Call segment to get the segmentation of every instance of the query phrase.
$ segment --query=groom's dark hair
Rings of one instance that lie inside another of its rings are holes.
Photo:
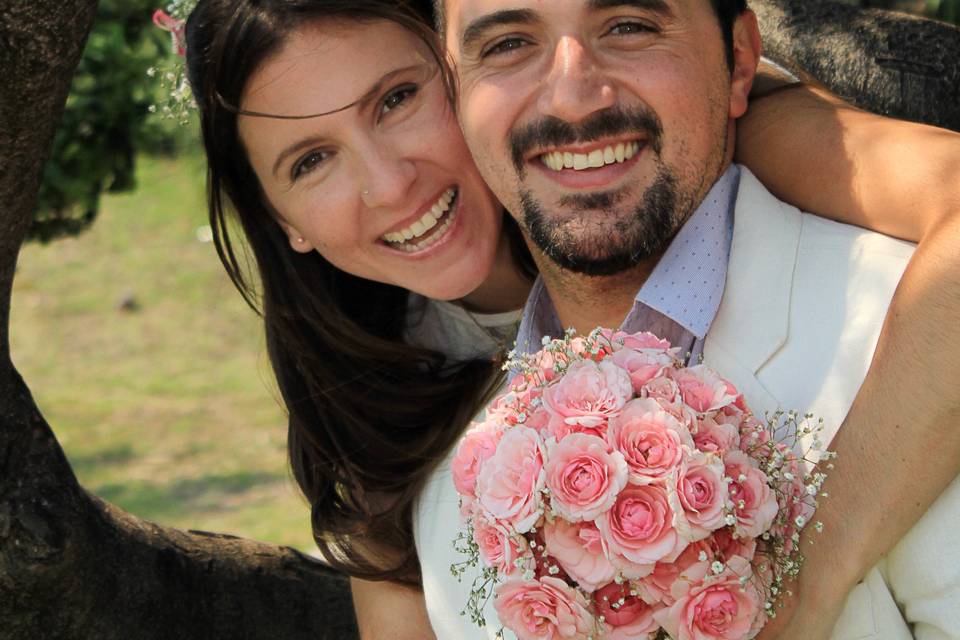
[[[724,39],[728,68],[732,71],[734,65],[733,54],[733,26],[737,17],[747,10],[747,0],[709,0],[718,19]],[[445,0],[433,0],[434,17],[436,30],[442,41],[445,33]]]

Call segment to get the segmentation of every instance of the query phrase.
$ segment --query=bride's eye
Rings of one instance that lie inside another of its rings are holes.
[[[294,164],[291,170],[291,180],[295,181],[304,175],[312,171],[329,157],[330,153],[323,151],[315,150],[309,152],[297,160]]]
[[[398,87],[387,94],[381,102],[380,113],[381,117],[387,114],[397,108],[402,106],[411,98],[416,95],[419,90],[417,85],[409,84]]]

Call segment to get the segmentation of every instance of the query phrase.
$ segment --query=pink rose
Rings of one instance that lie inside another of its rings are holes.
[[[550,491],[552,510],[570,522],[595,519],[610,508],[619,492],[626,485],[628,472],[627,465],[622,454],[616,451],[610,452],[606,441],[598,437],[581,433],[572,433],[558,443],[551,439],[547,444],[546,484]]]
[[[693,437],[694,443],[699,450],[723,455],[728,451],[739,447],[740,441],[738,425],[725,421],[719,421],[712,416],[707,416],[699,421],[697,430]]]
[[[704,541],[709,545],[714,555],[726,558],[735,556],[739,556],[749,561],[753,562],[757,547],[757,538],[738,538],[734,536],[734,529],[731,527],[725,527],[714,532],[711,537]]]
[[[620,346],[630,349],[638,350],[642,349],[659,350],[667,351],[671,349],[671,345],[669,341],[660,338],[649,332],[640,332],[631,334],[621,331],[614,332],[609,329],[602,329],[601,335],[614,345],[615,350]]]
[[[702,562],[692,566],[674,583],[674,604],[667,609],[660,610],[654,613],[655,620],[676,640],[741,640],[749,637],[759,616],[763,616],[762,599],[749,582],[744,589],[739,582],[740,576],[750,575],[751,567],[744,558],[734,557],[728,560],[721,574],[715,576],[711,571],[710,562]]]
[[[756,538],[769,529],[775,520],[778,510],[778,503],[775,495],[768,485],[766,475],[754,465],[753,461],[742,451],[730,451],[724,459],[726,475],[732,479],[729,488],[729,494],[734,506],[734,512],[737,520],[736,534],[741,537]]]
[[[595,592],[593,598],[597,616],[603,618],[604,633],[602,637],[606,640],[639,640],[645,637],[649,639],[653,639],[660,626],[653,617],[655,608],[635,595],[631,595],[631,591],[626,584],[610,583]]]
[[[454,484],[459,494],[466,496],[475,497],[476,479],[484,462],[493,455],[503,434],[502,429],[498,428],[496,424],[490,421],[486,421],[475,425],[468,431],[459,444],[451,465]]]
[[[630,472],[630,482],[634,484],[647,484],[662,480],[673,473],[683,459],[683,446],[693,449],[693,441],[688,431],[655,401],[648,398],[633,399],[625,405],[621,414],[611,420],[608,432],[608,440],[613,448],[622,453]]]
[[[542,491],[546,478],[543,470],[544,452],[543,442],[536,430],[521,426],[506,430],[495,453],[484,463],[477,480],[477,493],[480,503],[495,518],[510,524],[519,533],[525,533],[536,524],[543,511]]]
[[[676,382],[666,375],[661,375],[646,382],[639,391],[639,395],[644,398],[652,398],[667,404],[671,404],[680,399],[680,389]]]
[[[679,506],[675,525],[681,535],[689,542],[701,540],[709,536],[711,532],[724,526],[724,509],[728,494],[727,487],[723,480],[725,470],[723,461],[717,455],[694,451],[681,463],[677,478],[676,489]]]
[[[635,392],[639,394],[646,383],[662,374],[665,369],[673,365],[674,359],[668,352],[656,350],[638,350],[625,348],[616,352],[612,358],[613,362],[628,372]]]
[[[614,579],[616,570],[607,558],[607,550],[599,531],[592,522],[569,523],[559,518],[552,522],[546,521],[543,527],[544,537],[547,553],[556,560],[566,573],[586,591],[591,592]]]
[[[594,623],[583,596],[559,579],[546,576],[538,580],[511,579],[497,586],[494,593],[494,605],[501,623],[517,635],[518,640],[559,639],[568,638],[582,640],[593,632]]]
[[[660,484],[642,485],[630,485],[620,492],[612,508],[596,521],[611,554],[611,562],[623,572],[627,578],[636,579],[649,574],[653,569],[655,563],[661,560],[673,561],[685,546],[672,525],[673,512],[668,502],[666,490]]]
[[[640,597],[647,603],[670,605],[675,601],[672,595],[673,584],[683,572],[695,564],[705,561],[712,562],[715,558],[715,552],[707,541],[700,541],[688,545],[680,555],[672,562],[658,562],[650,574],[633,583]]]
[[[733,403],[737,400],[737,395],[734,389],[716,373],[704,365],[698,365],[687,368],[674,370],[668,372],[677,383],[684,402],[697,412],[704,413],[716,410]]]
[[[603,436],[606,431],[608,418],[618,414],[624,405],[632,396],[633,391],[628,373],[607,359],[599,363],[588,360],[581,360],[573,363],[556,383],[546,389],[543,395],[544,406],[551,415],[550,431],[558,441],[569,433],[582,432]]]
[[[485,564],[496,569],[500,575],[510,575],[518,571],[517,560],[526,556],[532,560],[526,541],[523,537],[512,532],[510,527],[485,514],[478,514],[473,521],[473,535]]]

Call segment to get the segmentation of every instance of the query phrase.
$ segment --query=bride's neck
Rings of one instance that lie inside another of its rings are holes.
[[[497,313],[511,311],[522,308],[533,282],[522,271],[513,258],[509,237],[506,233],[501,233],[496,255],[490,274],[478,288],[460,299],[460,303],[469,310],[482,313]]]

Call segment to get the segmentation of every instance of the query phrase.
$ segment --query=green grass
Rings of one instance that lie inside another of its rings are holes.
[[[85,488],[141,517],[178,527],[220,531],[313,550],[307,509],[288,473],[285,455],[286,424],[264,350],[260,320],[244,304],[222,270],[211,244],[198,241],[196,229],[206,223],[203,190],[203,160],[195,154],[175,159],[139,158],[137,192],[106,197],[95,225],[80,237],[24,247],[20,257],[12,305],[11,343],[14,362],[27,381]],[[135,300],[135,310],[120,308],[123,299]]]

